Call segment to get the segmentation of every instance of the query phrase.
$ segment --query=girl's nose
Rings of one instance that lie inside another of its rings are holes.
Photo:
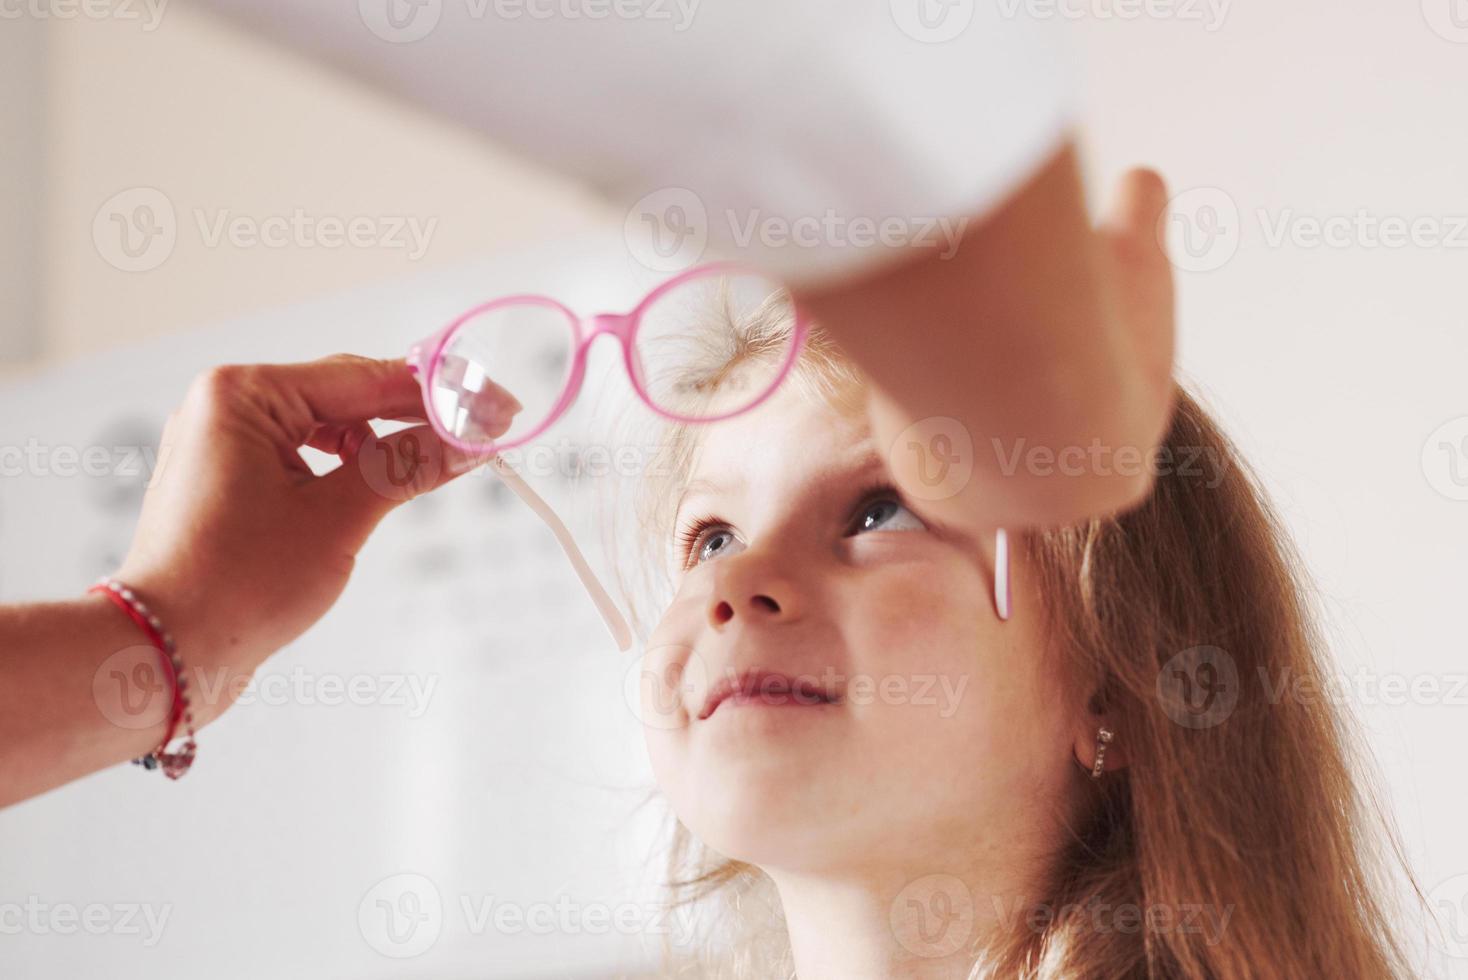
[[[775,622],[787,622],[799,616],[801,604],[797,588],[789,580],[753,563],[741,563],[735,560],[743,555],[725,560],[721,575],[708,601],[708,621],[714,628],[722,628],[736,620]]]

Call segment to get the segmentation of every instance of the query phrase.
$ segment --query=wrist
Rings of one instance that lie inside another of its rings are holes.
[[[216,719],[237,697],[263,659],[263,655],[257,655],[245,632],[231,625],[223,603],[210,602],[198,586],[169,575],[130,570],[124,566],[114,577],[132,591],[148,608],[172,637],[182,668],[181,676],[187,686],[196,729]]]
[[[72,614],[67,629],[76,638],[75,649],[88,651],[82,667],[92,675],[87,689],[97,730],[105,742],[125,746],[129,758],[136,758],[156,748],[168,730],[172,704],[171,685],[165,679],[161,657],[144,633],[102,590],[91,590],[71,603]]]

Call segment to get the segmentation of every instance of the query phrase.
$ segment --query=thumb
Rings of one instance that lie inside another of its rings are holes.
[[[1166,260],[1165,241],[1160,224],[1168,208],[1169,200],[1166,184],[1156,171],[1145,168],[1135,168],[1122,175],[1110,204],[1101,222],[1101,233],[1130,260],[1153,263]]]
[[[1176,339],[1175,288],[1172,266],[1166,251],[1164,222],[1169,206],[1168,188],[1157,172],[1139,167],[1123,175],[1110,205],[1098,229],[1106,276],[1115,309],[1124,326],[1153,393],[1160,401],[1171,398],[1173,363]]]

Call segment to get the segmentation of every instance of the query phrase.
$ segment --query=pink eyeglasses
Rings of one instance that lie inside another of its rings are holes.
[[[658,285],[629,312],[582,317],[551,297],[527,294],[507,296],[477,305],[410,349],[406,361],[421,383],[428,420],[443,441],[475,456],[489,455],[496,474],[550,526],[622,651],[631,648],[631,630],[589,566],[563,522],[498,453],[530,443],[564,415],[581,390],[590,343],[605,333],[620,341],[624,364],[638,397],[659,416],[683,423],[716,422],[750,411],[771,396],[794,366],[808,330],[808,321],[779,283],[734,263],[722,262],[696,266]],[[734,373],[721,370],[728,359],[710,348],[711,338],[732,336],[729,325],[767,342]]]
[[[601,313],[585,319],[551,297],[527,294],[503,297],[473,307],[410,349],[406,361],[419,379],[429,422],[444,441],[475,456],[488,456],[498,476],[550,527],[622,651],[631,647],[631,630],[584,557],[565,525],[499,453],[529,443],[562,417],[581,391],[589,346],[601,334],[613,335],[621,344],[624,364],[638,397],[659,416],[682,423],[716,422],[755,409],[775,392],[798,359],[810,325],[782,285],[734,263],[720,262],[694,267],[657,286],[628,313]],[[1008,538],[1001,529],[996,539],[995,606],[1001,620],[1010,617]],[[732,373],[723,369],[733,351],[718,347],[717,338],[734,336],[731,325],[754,352]]]
[[[795,363],[809,326],[782,286],[760,274],[729,262],[694,267],[657,286],[630,313],[603,313],[585,319],[549,296],[513,294],[475,306],[411,349],[407,360],[419,376],[430,421],[440,436],[454,446],[474,453],[502,451],[529,443],[563,415],[581,390],[589,345],[602,333],[615,337],[621,344],[625,366],[638,397],[659,416],[685,423],[720,421],[749,411],[773,394]],[[732,336],[729,325],[744,331],[783,324],[794,328],[764,334],[775,341],[735,372],[723,372],[723,359],[710,355],[711,337]]]

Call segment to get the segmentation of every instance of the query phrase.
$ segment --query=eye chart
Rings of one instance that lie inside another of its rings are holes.
[[[18,976],[186,977],[207,964],[210,977],[583,977],[632,974],[653,961],[667,927],[655,905],[661,820],[628,682],[639,648],[620,654],[551,533],[486,467],[391,513],[360,556],[351,585],[327,617],[264,665],[234,708],[200,733],[198,763],[176,784],[126,763],[0,812],[0,901],[49,926],[4,937],[0,974]],[[628,308],[658,276],[631,266],[618,231],[239,319],[139,347],[102,353],[0,389],[0,438],[9,466],[0,482],[0,602],[79,596],[98,575],[116,570],[129,544],[165,420],[195,374],[213,364],[308,360],[342,351],[396,357],[471,304],[510,292],[545,292],[584,314]],[[564,463],[521,472],[560,513],[625,613],[604,548],[598,481],[576,480],[574,451]],[[624,412],[640,411],[623,377],[599,378],[621,356],[609,340],[595,344],[582,401],[558,427],[573,442]],[[107,928],[65,930],[68,912],[105,907]]]

